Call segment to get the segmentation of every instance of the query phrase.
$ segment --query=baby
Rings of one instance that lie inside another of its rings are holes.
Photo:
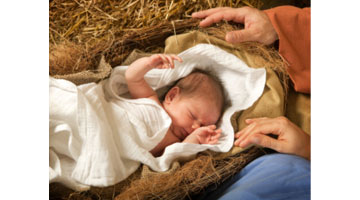
[[[131,64],[126,71],[125,76],[130,94],[134,99],[141,98],[148,98],[153,100],[159,104],[167,113],[171,117],[172,122],[165,136],[156,147],[149,151],[155,156],[161,156],[165,148],[170,145],[177,142],[181,142],[200,144],[216,144],[221,134],[221,129],[216,129],[216,124],[220,117],[224,108],[224,92],[221,84],[216,78],[205,72],[198,70],[181,79],[167,92],[163,101],[161,103],[157,94],[148,84],[144,79],[144,75],[153,68],[163,69],[174,68],[174,60],[182,62],[181,58],[175,55],[159,54],[148,57],[140,58]]]

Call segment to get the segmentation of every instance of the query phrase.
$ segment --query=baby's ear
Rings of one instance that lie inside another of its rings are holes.
[[[178,95],[180,94],[180,88],[177,86],[175,86],[171,88],[167,93],[164,100],[165,100],[165,102],[169,103],[173,101],[177,96]]]

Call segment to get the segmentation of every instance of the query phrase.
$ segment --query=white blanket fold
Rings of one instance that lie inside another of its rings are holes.
[[[263,91],[266,78],[265,70],[249,68],[246,64],[235,56],[215,46],[206,44],[200,44],[179,54],[184,63],[175,62],[175,69],[160,70],[155,68],[146,74],[145,79],[154,90],[170,85],[175,81],[189,74],[195,67],[205,70],[210,70],[219,77],[223,84],[227,94],[227,98],[231,106],[227,108],[218,125],[224,131],[217,145],[202,145],[182,143],[176,143],[168,146],[162,156],[155,158],[148,152],[161,141],[171,123],[171,119],[163,109],[153,101],[149,99],[127,99],[128,93],[126,82],[124,76],[127,66],[121,66],[114,68],[110,78],[97,84],[93,83],[77,86],[68,81],[50,78],[50,123],[49,127],[50,137],[50,163],[49,168],[50,182],[61,182],[73,189],[78,190],[88,189],[90,185],[95,186],[109,186],[125,179],[139,167],[140,163],[146,164],[155,171],[167,171],[174,160],[187,158],[207,149],[220,152],[227,152],[233,146],[234,132],[230,122],[230,117],[234,112],[248,108],[260,97]]]

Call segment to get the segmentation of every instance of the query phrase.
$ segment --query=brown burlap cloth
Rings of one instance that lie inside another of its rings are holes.
[[[92,194],[107,196],[104,192],[106,189],[114,191],[106,197],[118,199],[183,199],[199,192],[207,186],[215,182],[220,182],[229,177],[244,167],[247,163],[263,154],[259,147],[253,147],[245,150],[238,147],[233,147],[229,153],[216,153],[207,151],[198,155],[196,159],[185,163],[179,161],[173,163],[171,169],[166,172],[162,173],[155,172],[143,165],[133,174],[128,178],[120,183],[107,188],[91,188]],[[286,116],[305,131],[310,134],[310,96],[296,92],[290,89],[288,93],[284,87],[286,84],[273,69],[272,63],[261,55],[252,52],[247,48],[245,51],[240,45],[235,46],[226,42],[223,40],[198,31],[194,31],[184,34],[172,36],[166,39],[165,48],[164,53],[170,53],[177,54],[199,43],[209,43],[217,46],[230,53],[234,54],[246,63],[250,67],[256,68],[265,67],[267,75],[266,85],[262,96],[249,108],[243,111],[234,113],[231,120],[235,132],[242,129],[246,126],[244,120],[248,118],[263,117],[271,117]],[[97,71],[87,71],[70,75],[56,76],[54,77],[70,80],[76,84],[80,84],[94,81],[94,83],[109,76],[111,69],[110,65],[102,58]],[[135,60],[141,57],[152,55],[138,50],[134,50],[121,65],[128,65]]]

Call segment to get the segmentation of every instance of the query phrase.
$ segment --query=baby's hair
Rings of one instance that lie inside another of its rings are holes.
[[[215,100],[217,105],[220,105],[220,110],[222,114],[224,109],[225,99],[225,94],[223,86],[220,79],[215,75],[212,72],[199,69],[195,69],[187,76],[177,81],[174,86],[178,86],[180,89],[180,93],[181,97],[191,97],[199,95],[203,96],[207,96],[207,98]]]

